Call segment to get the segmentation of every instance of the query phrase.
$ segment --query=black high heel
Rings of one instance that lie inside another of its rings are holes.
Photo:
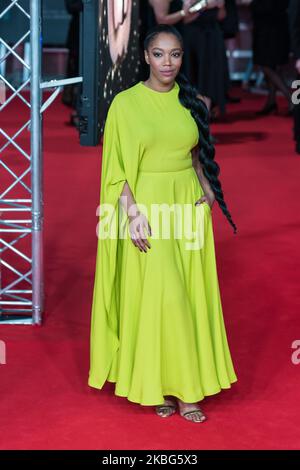
[[[277,103],[270,103],[272,104],[265,105],[261,110],[256,112],[256,115],[262,116],[266,116],[272,114],[278,114],[278,107]]]

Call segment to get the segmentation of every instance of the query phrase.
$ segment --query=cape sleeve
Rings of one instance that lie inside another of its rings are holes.
[[[101,389],[109,372],[114,355],[119,348],[118,327],[118,292],[116,292],[115,278],[117,266],[117,252],[119,233],[119,199],[126,181],[127,181],[134,197],[138,171],[139,153],[139,147],[130,123],[126,117],[126,103],[120,103],[117,94],[111,104],[108,112],[104,129],[101,174],[100,207],[97,254],[92,306],[90,344],[90,360],[89,385]],[[104,224],[110,236],[102,236],[101,232]],[[102,208],[108,208],[109,216],[105,210]]]
[[[100,202],[103,203],[113,204],[117,193],[121,193],[126,179],[124,164],[122,159],[123,157],[121,149],[121,135],[120,123],[118,123],[118,109],[117,98],[115,97],[108,111],[104,130],[102,158],[101,181]]]

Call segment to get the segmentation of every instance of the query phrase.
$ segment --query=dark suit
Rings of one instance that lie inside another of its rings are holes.
[[[300,59],[300,4],[299,0],[290,0],[289,10],[290,22],[291,39],[292,49],[296,59]]]
[[[225,40],[226,39],[230,39],[235,37],[239,31],[239,15],[236,0],[225,0],[225,2],[226,16],[224,20],[220,22],[224,35]]]
[[[289,0],[253,0],[251,6],[253,21],[253,61],[256,65],[269,67],[275,70],[278,66],[288,64],[289,60],[290,45],[288,13]]]
[[[300,0],[290,0],[289,13],[290,26],[291,40],[292,50],[294,54],[296,60],[300,59]],[[300,144],[300,104],[296,104],[294,110],[294,137],[298,144]],[[298,74],[298,81],[300,78],[300,74]]]

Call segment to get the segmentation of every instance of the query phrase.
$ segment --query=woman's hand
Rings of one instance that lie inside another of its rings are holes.
[[[199,205],[204,202],[207,202],[211,210],[213,205],[215,198],[214,194],[210,194],[206,193],[200,199],[196,201],[195,205]]]
[[[189,13],[189,9],[194,2],[195,4],[195,0],[184,0],[183,5],[183,9],[187,15]]]
[[[184,15],[183,20],[184,24],[186,24],[194,21],[200,14],[200,12],[196,12],[192,13],[189,12],[189,8],[195,3],[195,0],[184,0],[183,7],[184,13],[185,11],[185,17]]]
[[[151,228],[145,215],[139,212],[135,215],[128,215],[129,223],[129,231],[131,239],[134,245],[141,251],[147,252],[147,247],[151,249],[151,246],[147,239],[145,235],[145,230],[150,236],[152,235]]]

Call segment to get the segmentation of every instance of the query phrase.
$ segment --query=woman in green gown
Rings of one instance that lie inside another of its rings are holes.
[[[208,111],[197,90],[191,86],[180,71],[183,53],[182,36],[172,25],[157,25],[149,31],[144,41],[145,59],[151,68],[149,78],[117,94],[110,105],[105,126],[103,142],[99,220],[97,228],[98,242],[91,322],[89,385],[100,390],[106,381],[115,383],[115,394],[142,405],[155,406],[156,413],[163,417],[171,416],[178,408],[180,416],[193,422],[202,422],[207,418],[197,403],[205,397],[229,388],[237,381],[227,340],[218,281],[212,223],[212,209],[215,199],[236,233],[236,227],[226,206],[218,176],[220,167],[214,160],[214,149],[209,138]]]

